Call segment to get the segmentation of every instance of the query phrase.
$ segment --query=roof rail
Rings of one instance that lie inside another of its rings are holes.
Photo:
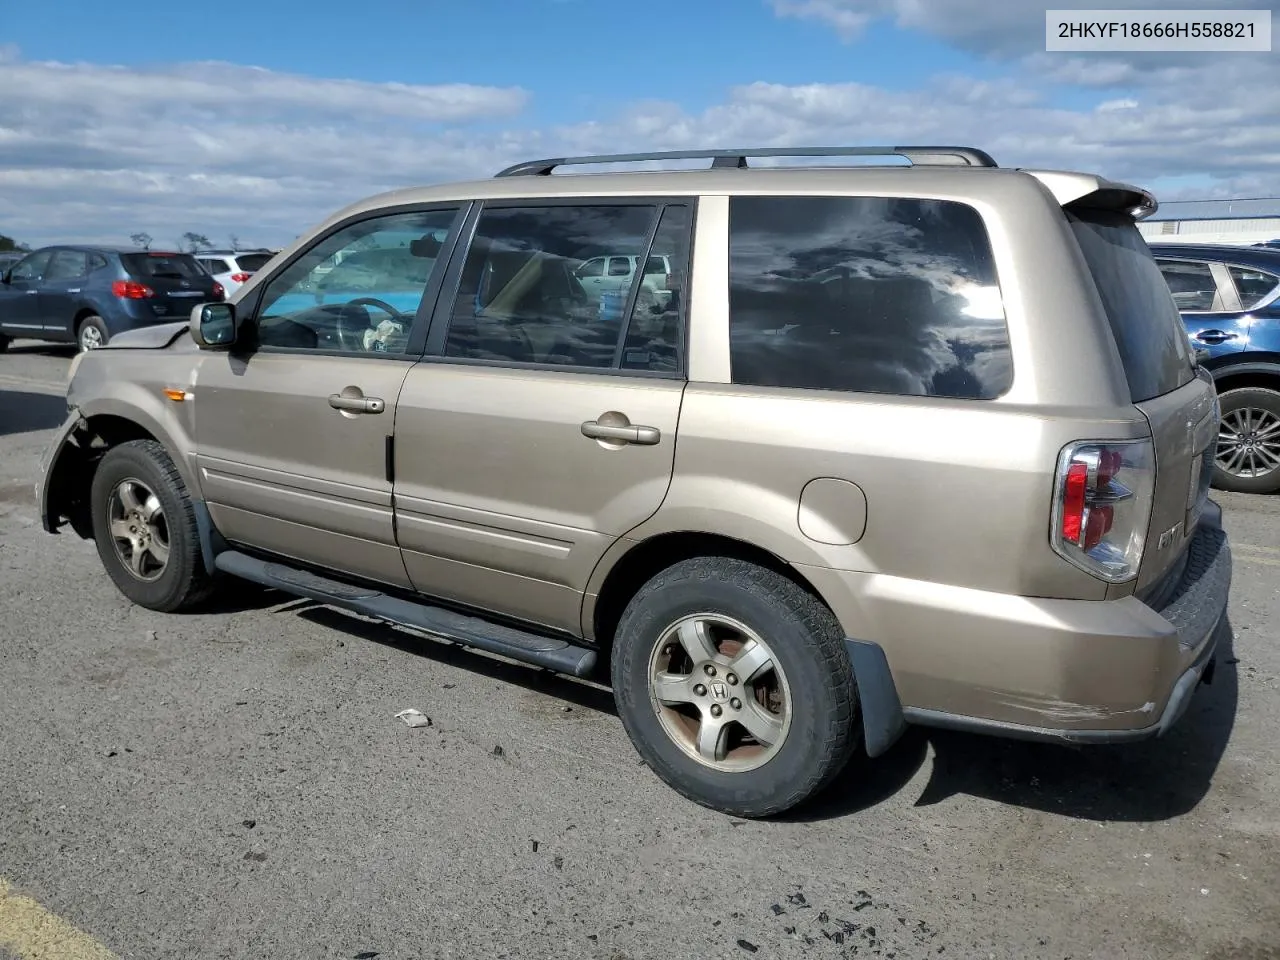
[[[747,169],[747,157],[845,157],[900,156],[910,160],[913,165],[964,165],[982,167],[997,167],[996,161],[988,154],[977,148],[954,146],[863,146],[859,147],[824,147],[762,148],[669,151],[663,152],[581,156],[543,159],[516,164],[500,171],[495,177],[525,176],[529,175],[548,176],[557,166],[633,162],[664,160],[711,159],[711,169],[728,168]]]

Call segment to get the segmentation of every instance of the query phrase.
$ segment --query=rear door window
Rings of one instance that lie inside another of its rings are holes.
[[[851,197],[734,197],[730,202],[730,341],[732,378],[735,383],[808,389],[991,400],[1009,390],[1013,376],[1012,352],[990,241],[979,213],[971,206],[957,202],[903,198]]]
[[[1176,305],[1180,311],[1201,312],[1219,311],[1223,309],[1222,299],[1210,265],[1205,262],[1199,262],[1162,259],[1158,262],[1160,271],[1173,296]]]
[[[1195,376],[1187,333],[1170,288],[1131,216],[1108,211],[1092,210],[1068,212],[1068,220],[1086,261],[1103,304],[1128,381],[1132,401],[1136,403],[1169,393],[1189,382]]]
[[[45,276],[45,281],[66,281],[78,279],[84,277],[87,273],[88,258],[86,252],[69,250],[61,250],[56,252]]]
[[[670,276],[660,291],[632,276],[631,263],[642,262],[649,248],[668,251],[674,263],[686,264],[692,206],[654,202],[612,202],[490,207],[481,213],[462,268],[442,350],[447,359],[623,370],[673,376],[680,367],[681,314],[680,278]],[[615,275],[615,263],[629,280],[618,285],[600,283],[599,264],[607,275]]]

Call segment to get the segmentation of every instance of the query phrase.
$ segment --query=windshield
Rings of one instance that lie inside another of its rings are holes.
[[[1165,394],[1187,384],[1195,376],[1186,330],[1168,285],[1131,217],[1122,214],[1092,210],[1067,213],[1071,228],[1084,255],[1105,308],[1135,404]]]

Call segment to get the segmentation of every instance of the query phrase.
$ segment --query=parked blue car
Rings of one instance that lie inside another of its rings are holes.
[[[1224,490],[1270,494],[1280,489],[1280,249],[1261,246],[1154,244],[1149,244],[1181,313],[1193,346],[1199,351],[1203,365],[1213,374],[1221,402],[1222,420],[1218,445],[1214,485]]]
[[[98,348],[123,331],[185,318],[197,303],[224,300],[224,289],[189,254],[111,247],[62,245],[45,247],[32,252],[0,274],[0,352],[15,338],[75,343],[83,350]]]

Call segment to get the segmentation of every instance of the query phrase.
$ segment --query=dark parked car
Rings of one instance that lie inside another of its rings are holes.
[[[1151,244],[1151,249],[1170,287],[1194,346],[1201,352],[1203,364],[1213,375],[1221,401],[1222,418],[1216,460],[1215,485],[1222,489],[1245,492],[1268,493],[1280,490],[1280,249],[1262,246]]]
[[[189,254],[96,246],[49,246],[30,253],[0,274],[0,351],[15,337],[78,344],[81,350],[95,349],[123,331],[186,318],[194,305],[211,298],[217,302],[225,298],[224,290]]]

